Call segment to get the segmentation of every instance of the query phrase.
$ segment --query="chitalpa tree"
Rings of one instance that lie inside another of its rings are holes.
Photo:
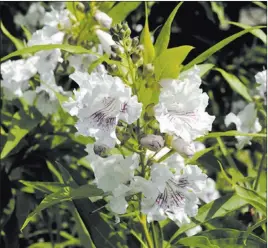
[[[70,150],[78,148],[85,154],[78,159],[67,154],[56,157],[48,154],[44,157],[55,182],[20,180],[30,194],[39,191],[44,193],[43,201],[28,215],[21,227],[21,231],[43,210],[60,203],[65,204],[74,218],[77,237],[69,240],[71,246],[96,247],[225,247],[245,247],[264,247],[265,241],[252,233],[254,229],[265,224],[266,218],[265,192],[259,187],[266,159],[265,147],[259,163],[254,169],[253,177],[242,173],[237,167],[222,139],[228,135],[237,138],[236,148],[240,150],[254,139],[263,146],[266,135],[266,70],[256,74],[256,89],[254,95],[233,75],[204,61],[217,51],[248,32],[258,35],[263,27],[242,27],[243,30],[221,41],[185,65],[185,60],[193,48],[187,45],[168,49],[172,22],[182,3],[178,4],[166,21],[153,44],[148,22],[149,3],[145,3],[145,23],[140,37],[132,37],[130,28],[125,19],[141,2],[91,2],[87,3],[67,2],[59,4],[53,3],[46,10],[41,3],[33,3],[25,16],[15,16],[16,23],[22,25],[26,38],[23,42],[12,36],[1,23],[2,30],[16,46],[18,50],[1,59],[3,111],[7,117],[12,104],[18,109],[10,120],[4,120],[10,127],[6,132],[1,128],[6,138],[1,153],[1,161],[7,161],[26,135],[34,135],[37,127],[41,128],[50,123],[54,135],[50,148],[51,152],[64,141],[60,138],[54,139],[58,134],[72,140]],[[237,94],[242,96],[248,103],[239,113],[228,113],[224,120],[226,128],[234,123],[233,130],[211,133],[215,116],[207,111],[211,98],[202,88],[202,77],[211,70],[219,72]],[[223,227],[215,220],[250,205],[256,212],[254,224],[246,230]],[[218,163],[214,163],[226,184],[231,188],[230,192],[221,196],[213,179],[207,176],[208,167],[200,158],[214,151],[214,160],[218,159]],[[79,163],[87,169],[83,177],[74,170]],[[24,156],[38,149],[39,141],[37,135],[37,143],[25,152]],[[217,154],[221,153],[228,163],[227,167],[223,167]],[[207,139],[214,139],[208,147],[204,144]],[[174,232],[170,235],[168,230],[170,226]]]

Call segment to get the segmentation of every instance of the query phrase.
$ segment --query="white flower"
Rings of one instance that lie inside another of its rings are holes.
[[[152,166],[151,177],[151,181],[148,181],[139,179],[140,188],[145,196],[142,202],[142,212],[146,214],[148,222],[155,220],[161,220],[166,218],[166,216],[173,220],[178,224],[189,223],[189,217],[193,217],[197,214],[198,206],[197,207],[198,199],[195,193],[201,192],[205,185],[207,176],[201,172],[201,170],[195,165],[188,165],[179,172],[173,175],[167,167],[159,164]]]
[[[35,66],[37,59],[36,57],[32,57],[28,59],[22,59],[14,61],[9,60],[1,64],[1,72],[3,80],[1,81],[1,85],[4,89],[5,93],[9,96],[9,98],[17,97],[21,97],[23,93],[29,86],[29,79],[33,77],[36,73],[37,71]]]
[[[62,106],[72,115],[77,115],[78,121],[76,127],[79,133],[85,136],[89,136],[94,137],[99,144],[103,144],[109,147],[114,147],[116,139],[115,129],[119,120],[123,120],[130,124],[137,120],[140,115],[142,107],[141,103],[138,103],[136,96],[131,96],[131,88],[123,84],[120,78],[111,76],[107,74],[103,74],[94,72],[90,74],[77,71],[69,76],[80,86],[80,93],[75,92],[75,100],[71,99]]]
[[[45,16],[44,17],[44,24],[51,27],[58,28],[59,26],[64,29],[69,29],[71,26],[71,22],[69,18],[70,13],[67,9],[55,10],[52,6],[52,11],[50,12],[46,12]]]
[[[102,27],[107,28],[109,29],[111,26],[112,22],[112,18],[111,18],[105,13],[98,10],[97,10],[94,17],[96,20]]]
[[[55,28],[51,27],[44,27],[44,28],[35,32],[32,36],[28,43],[28,46],[40,45],[53,44],[59,44],[63,43],[64,33],[59,31]],[[36,64],[37,69],[40,74],[52,71],[56,68],[58,62],[62,62],[63,60],[61,57],[61,53],[60,49],[55,49],[51,50],[46,50],[37,52],[35,55],[39,58]]]
[[[87,72],[91,64],[99,58],[95,55],[91,54],[75,54],[77,55],[73,55],[68,58],[69,62],[69,65],[75,69],[77,71],[83,72]],[[106,71],[104,65],[100,64],[92,71],[96,72],[105,73]],[[99,53],[102,54],[102,51]]]
[[[127,201],[124,198],[131,193],[131,182],[134,178],[134,172],[137,167],[139,163],[138,156],[135,154],[131,156],[124,159],[121,155],[113,155],[108,157],[104,159],[94,154],[93,149],[92,150],[93,145],[88,145],[86,151],[90,154],[86,157],[91,164],[95,175],[95,182],[100,189],[107,193],[111,194],[108,198],[110,208],[114,213],[121,214],[125,213],[128,205]]]
[[[258,90],[261,97],[264,98],[266,104],[267,102],[267,70],[263,70],[265,71],[259,72],[255,75],[256,82],[260,85],[257,87],[257,91]]]
[[[202,192],[197,194],[197,195],[200,199],[206,203],[208,203],[217,199],[220,197],[219,191],[216,188],[216,184],[214,180],[210,178],[207,178],[206,185],[206,186],[202,191]]]
[[[96,32],[96,34],[100,41],[103,49],[107,54],[111,55],[112,52],[111,47],[112,45],[116,45],[115,41],[113,40],[111,35],[108,33],[99,29],[97,29]]]
[[[160,82],[162,89],[159,98],[159,102],[155,107],[155,116],[160,125],[160,131],[163,133],[167,133],[179,137],[188,143],[192,141],[196,138],[202,136],[211,130],[213,120],[214,122],[215,117],[208,114],[205,110],[208,104],[208,95],[200,90],[201,79],[199,76],[199,69],[196,67],[186,75],[176,80],[169,79],[165,79]]]
[[[225,125],[228,126],[232,123],[236,124],[236,128],[239,132],[246,133],[256,133],[261,131],[262,127],[259,122],[259,120],[257,117],[257,111],[255,107],[254,103],[249,103],[245,108],[236,115],[232,112],[228,114],[225,118]],[[241,149],[247,144],[251,144],[252,137],[242,136],[236,136],[237,141],[238,139],[238,144],[236,145],[237,149]]]
[[[22,25],[26,26],[28,28],[32,31],[36,30],[37,27],[43,25],[44,21],[45,9],[40,2],[35,2],[31,4],[25,16],[20,13],[15,15],[14,20],[15,24],[20,27]]]

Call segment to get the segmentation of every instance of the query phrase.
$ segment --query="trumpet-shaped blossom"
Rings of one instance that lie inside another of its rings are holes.
[[[131,88],[125,85],[120,78],[111,76],[107,74],[93,72],[92,74],[84,73],[77,71],[69,76],[80,86],[80,92],[75,92],[75,99],[70,98],[68,102],[63,105],[68,112],[72,115],[76,115],[78,119],[76,126],[78,133],[87,136],[95,137],[96,141],[100,144],[103,144],[109,147],[114,147],[116,139],[116,135],[115,131],[118,121],[122,120],[130,124],[137,120],[141,114],[142,104],[137,102],[137,96],[131,96]]]
[[[149,181],[142,178],[136,178],[141,190],[145,196],[142,202],[142,212],[146,214],[148,222],[155,220],[162,220],[168,217],[177,222],[179,225],[190,222],[189,217],[192,217],[196,215],[198,210],[198,198],[196,194],[202,191],[205,186],[207,176],[195,165],[189,165],[173,174],[166,165],[156,164],[151,168],[151,180]]]
[[[136,169],[139,163],[138,156],[135,154],[126,158],[120,155],[113,155],[108,157],[104,159],[94,154],[93,149],[93,145],[89,144],[86,149],[88,153],[87,159],[91,163],[95,176],[95,182],[100,189],[107,193],[111,194],[108,198],[110,208],[114,213],[121,214],[125,213],[127,208],[128,204],[125,198],[130,193],[131,189],[131,182],[133,181],[135,168]]]
[[[228,114],[225,118],[225,125],[228,126],[232,123],[234,123],[235,124],[238,131],[244,133],[256,133],[261,131],[262,127],[259,122],[259,120],[257,117],[257,111],[255,107],[254,103],[249,103],[245,108],[236,115],[232,112]],[[236,138],[238,142],[238,144],[236,144],[237,149],[241,149],[247,144],[251,144],[252,137],[242,136],[236,136]]]
[[[165,79],[160,82],[162,87],[159,98],[159,102],[155,107],[155,116],[159,123],[161,132],[179,137],[186,142],[190,142],[196,138],[202,136],[211,130],[213,120],[214,122],[215,117],[208,114],[205,110],[208,104],[208,95],[200,90],[201,80],[198,67],[196,67],[185,75],[176,79]]]

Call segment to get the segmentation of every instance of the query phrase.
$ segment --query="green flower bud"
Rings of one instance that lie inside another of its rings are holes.
[[[131,55],[131,58],[134,64],[135,64],[140,60],[141,56],[141,55],[135,52]]]
[[[154,66],[151,64],[146,64],[145,66],[144,64],[143,70],[144,76],[149,76],[153,75],[154,71]]]
[[[134,37],[132,40],[132,45],[134,48],[138,46],[139,44],[139,38],[138,37]]]
[[[112,45],[111,48],[112,52],[113,52],[118,55],[122,54],[122,51],[118,45]]]
[[[84,12],[85,8],[84,4],[80,2],[78,2],[76,6],[76,9],[81,12]]]
[[[128,22],[123,22],[122,25],[122,29],[126,31],[130,28],[129,27],[127,23]]]
[[[118,72],[118,68],[115,64],[111,65],[108,64],[107,67],[107,71],[111,74],[116,74]]]
[[[115,60],[116,61],[121,61],[122,60],[121,57],[120,57],[116,54],[112,53],[111,55],[111,59]]]
[[[94,146],[93,150],[95,154],[103,158],[107,158],[109,155],[109,150],[110,150],[107,146],[103,145],[100,145],[94,144]]]
[[[164,148],[164,138],[163,140],[162,136],[151,134],[150,134],[146,136],[142,138],[141,138],[140,142],[142,146],[150,150],[155,151],[159,151],[163,146]]]

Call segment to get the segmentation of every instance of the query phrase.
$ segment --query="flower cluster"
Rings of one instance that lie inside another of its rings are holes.
[[[19,60],[6,62],[1,65],[2,81],[5,96],[10,99],[23,96],[30,105],[35,105],[43,115],[53,114],[60,105],[57,95],[69,96],[61,105],[73,118],[78,135],[94,138],[94,144],[88,144],[86,150],[88,154],[87,158],[90,163],[95,176],[94,183],[103,190],[110,210],[116,214],[125,214],[131,201],[140,201],[141,212],[147,215],[148,222],[162,220],[168,217],[180,226],[190,222],[190,217],[196,216],[199,204],[217,199],[219,195],[214,182],[196,164],[187,164],[185,159],[204,149],[205,145],[195,140],[211,131],[215,116],[210,116],[206,110],[210,99],[201,87],[200,69],[197,65],[181,73],[176,79],[166,78],[156,81],[156,64],[151,61],[145,63],[148,59],[139,38],[131,38],[131,31],[126,21],[112,26],[113,19],[95,6],[87,13],[91,18],[88,27],[94,38],[84,41],[79,19],[62,5],[51,5],[51,11],[46,12],[44,7],[35,2],[25,16],[19,15],[15,19],[34,31],[27,43],[27,47],[46,45],[77,44],[79,53],[82,45],[88,49],[86,54],[72,54],[68,49],[64,52],[57,46],[51,46],[37,52],[32,56],[26,56]],[[225,117],[226,126],[235,123],[237,130],[244,133],[259,132],[262,128],[257,117],[257,111],[254,103],[250,103],[236,115],[231,113]],[[258,94],[267,102],[266,81],[266,71],[256,74]],[[157,102],[150,102],[146,105],[140,91],[149,88],[154,80],[155,94],[159,98]],[[58,83],[58,74],[63,73],[68,76],[68,81],[79,86],[71,88],[72,92],[64,90]],[[251,138],[246,136],[237,136],[239,150],[250,143]],[[146,116],[156,126],[147,132]],[[84,4],[80,4],[81,11],[85,14]],[[191,235],[202,227],[199,227],[186,235]],[[238,101],[236,108],[241,105]]]

